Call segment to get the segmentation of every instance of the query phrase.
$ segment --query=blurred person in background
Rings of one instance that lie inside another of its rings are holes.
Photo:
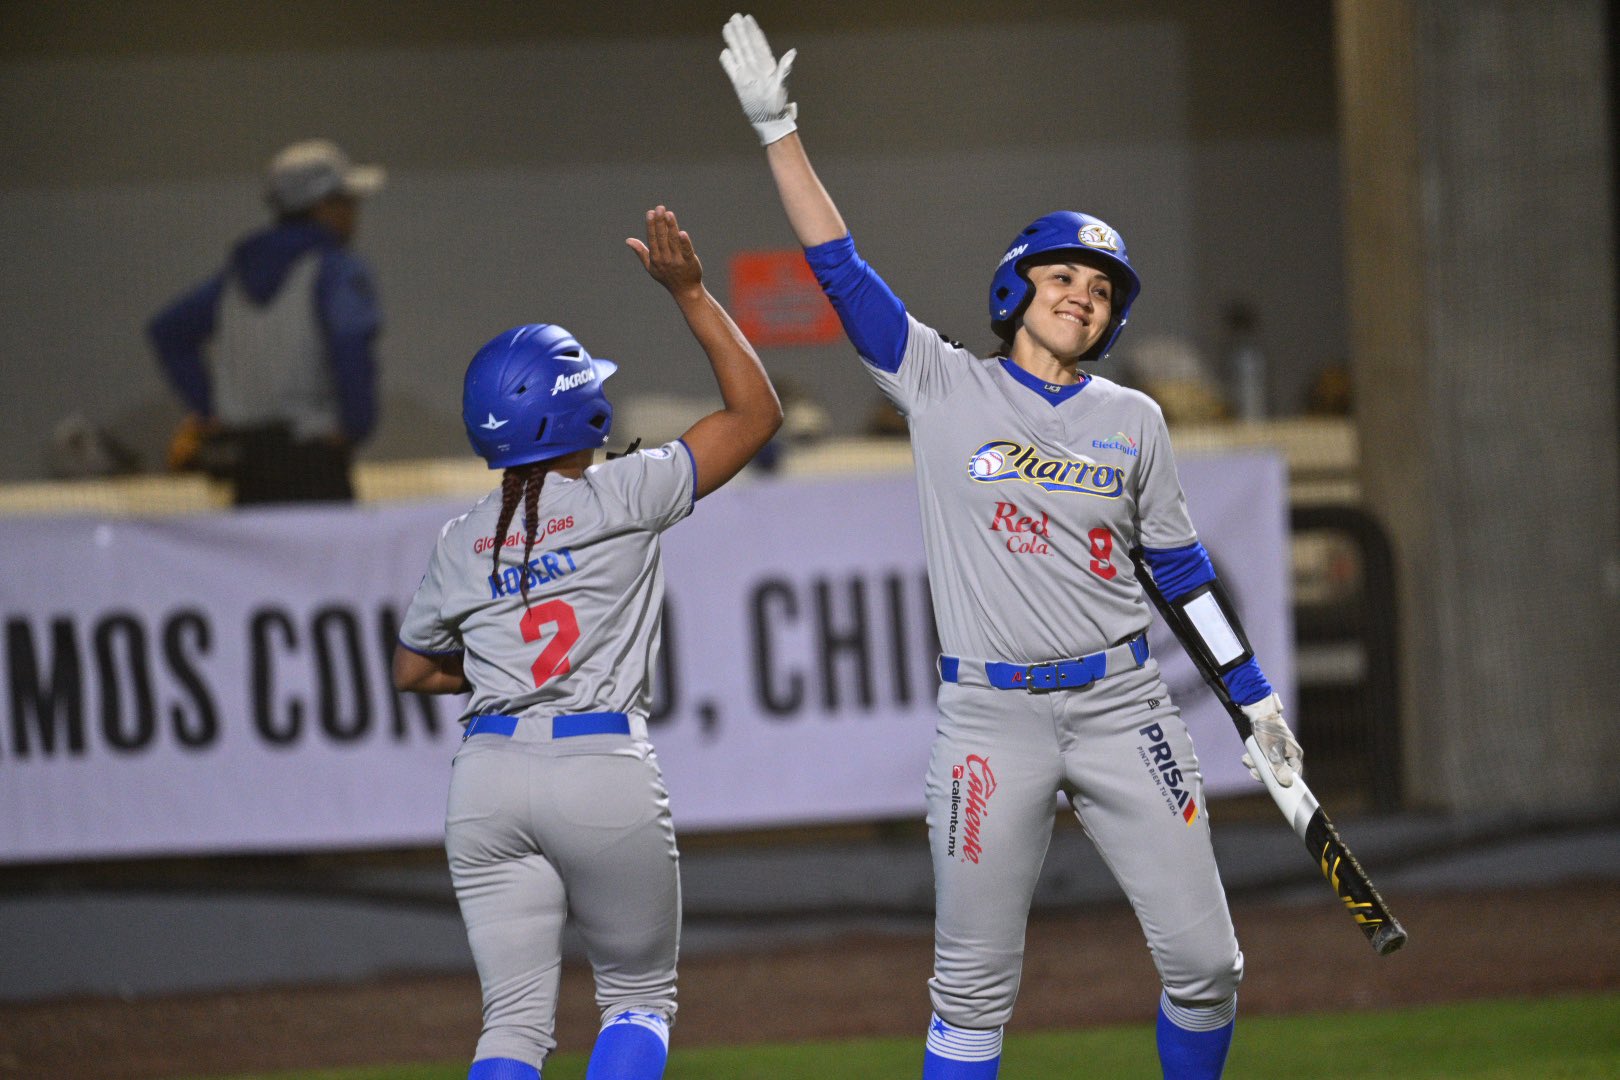
[[[473,450],[501,473],[501,483],[470,510],[442,528],[428,568],[402,623],[392,674],[398,689],[426,693],[470,693],[463,746],[454,759],[447,808],[446,845],[451,873],[483,991],[483,1025],[468,1080],[535,1080],[553,1048],[564,921],[572,916],[593,967],[603,1023],[588,1064],[586,1080],[655,1080],[663,1075],[676,1005],[676,967],[681,919],[678,855],[669,801],[647,729],[663,599],[660,535],[745,467],[782,425],[782,406],[751,345],[702,283],[702,265],[673,214],[661,206],[647,213],[647,242],[628,241],[650,275],[669,291],[711,365],[723,404],[662,446],[594,462],[612,429],[613,410],[601,386],[617,365],[592,356],[562,327],[537,323],[504,332],[479,349],[465,375],[462,417]]]
[[[374,344],[382,323],[369,268],[349,247],[358,226],[360,200],[381,189],[385,172],[378,166],[356,166],[333,142],[317,139],[291,144],[275,156],[267,170],[265,198],[276,217],[274,223],[243,238],[231,251],[226,266],[160,311],[148,324],[148,337],[171,384],[190,411],[170,447],[169,466],[176,469],[199,468],[233,482],[236,505],[306,501],[347,501],[353,498],[350,470],[353,451],[372,431],[376,417]]]

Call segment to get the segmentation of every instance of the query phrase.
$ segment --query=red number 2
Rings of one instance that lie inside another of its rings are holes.
[[[544,636],[543,628],[549,625],[556,626],[555,632],[531,667],[535,686],[540,687],[551,678],[567,673],[570,669],[568,652],[581,636],[574,609],[562,599],[552,599],[527,609],[520,624],[523,640],[530,643],[538,641]]]
[[[1092,558],[1089,568],[1102,579],[1111,580],[1117,575],[1118,569],[1110,561],[1114,541],[1112,535],[1107,529],[1099,527],[1091,530],[1088,534]]]

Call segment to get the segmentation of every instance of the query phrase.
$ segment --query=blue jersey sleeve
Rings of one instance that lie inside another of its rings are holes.
[[[325,254],[316,286],[318,305],[338,398],[340,418],[345,436],[352,442],[360,442],[371,432],[376,420],[374,342],[382,323],[369,272],[362,260],[342,249]]]
[[[851,235],[805,249],[806,258],[818,282],[837,313],[850,340],[865,361],[890,374],[898,371],[904,354],[908,331],[905,307],[888,286],[857,253]]]
[[[220,273],[178,298],[151,319],[147,327],[147,335],[168,378],[178,394],[192,411],[203,416],[211,416],[211,392],[202,352],[204,344],[215,331],[218,308],[224,285],[224,275]]]
[[[1155,583],[1167,601],[1174,601],[1202,585],[1217,578],[1206,549],[1198,542],[1187,546],[1171,549],[1143,549],[1143,555],[1151,571]],[[1252,704],[1270,695],[1273,690],[1255,658],[1251,658],[1220,677],[1234,701],[1241,705]]]

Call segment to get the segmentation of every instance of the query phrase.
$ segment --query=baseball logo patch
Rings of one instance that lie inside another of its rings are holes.
[[[969,474],[976,480],[987,480],[1002,473],[1006,463],[1005,455],[1000,451],[991,447],[984,447],[974,454],[969,460]]]
[[[1092,248],[1116,252],[1119,248],[1119,240],[1117,234],[1109,227],[1094,223],[1085,225],[1079,230],[1078,237],[1080,243]]]

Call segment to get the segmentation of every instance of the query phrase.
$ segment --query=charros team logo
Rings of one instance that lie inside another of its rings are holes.
[[[1018,481],[1031,483],[1047,491],[1080,493],[1110,499],[1119,498],[1123,492],[1125,470],[1120,467],[1100,464],[1083,456],[1079,459],[1049,458],[1039,453],[1035,446],[1009,440],[996,440],[983,445],[969,457],[968,474],[974,482],[987,483]]]
[[[1080,243],[1092,248],[1106,250],[1112,252],[1118,251],[1120,245],[1118,236],[1112,229],[1100,224],[1093,223],[1085,225],[1079,230],[1078,237]]]

